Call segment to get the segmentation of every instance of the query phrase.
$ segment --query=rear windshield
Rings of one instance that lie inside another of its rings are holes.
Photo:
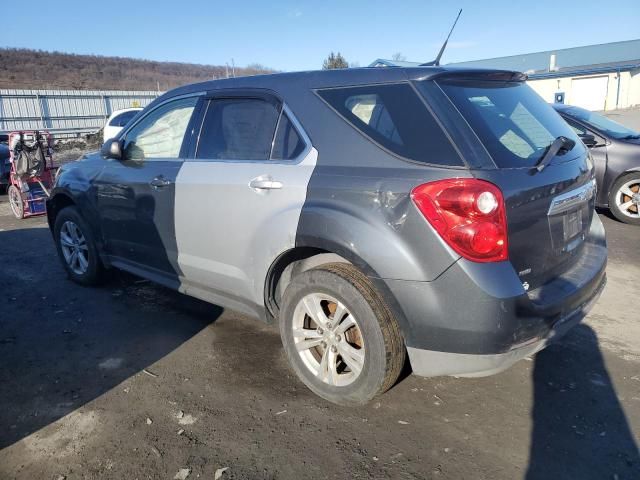
[[[463,163],[444,133],[411,86],[407,83],[399,84],[371,85],[318,90],[318,94],[332,107],[353,126],[382,147],[398,155],[409,159],[431,164],[454,166],[462,166]]]
[[[532,167],[540,160],[549,145],[560,135],[575,140],[576,144],[566,159],[575,158],[576,154],[584,153],[585,148],[572,130],[561,117],[526,84],[517,82],[477,82],[448,80],[444,82],[439,82],[440,86],[465,118],[480,139],[498,167],[507,168]]]

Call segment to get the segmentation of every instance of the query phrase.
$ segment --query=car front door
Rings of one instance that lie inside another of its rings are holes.
[[[317,153],[291,112],[274,95],[225,91],[209,97],[204,105],[197,144],[193,147],[192,157],[185,161],[176,182],[176,233],[179,267],[183,273],[181,291],[249,313],[259,313],[263,304],[264,280],[270,265],[281,253],[294,246],[299,217],[305,199],[308,182],[316,162]]]
[[[108,159],[105,167],[95,183],[98,210],[103,230],[106,251],[114,265],[148,276],[153,276],[155,280],[175,286],[179,273],[175,235],[174,211],[175,207],[175,182],[184,158],[185,138],[191,133],[189,129],[192,116],[198,101],[197,95],[168,101],[158,106],[139,119],[121,138],[122,159]]]
[[[603,184],[605,173],[606,173],[608,157],[607,152],[607,142],[603,137],[590,130],[580,123],[577,122],[570,118],[563,116],[563,118],[572,128],[581,139],[583,139],[587,136],[593,136],[593,141],[586,145],[589,149],[593,161],[596,180],[599,190]]]

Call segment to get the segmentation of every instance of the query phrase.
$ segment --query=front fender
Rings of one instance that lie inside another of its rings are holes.
[[[63,166],[61,171],[57,177],[50,198],[47,202],[47,215],[50,228],[54,228],[55,216],[60,209],[70,204],[75,206],[83,218],[89,225],[93,232],[100,250],[103,244],[103,238],[98,209],[96,203],[95,189],[93,181],[102,170],[104,162],[99,158],[86,157],[81,160]]]

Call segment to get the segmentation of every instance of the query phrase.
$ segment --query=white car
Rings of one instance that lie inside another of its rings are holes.
[[[107,120],[103,129],[103,142],[115,137],[122,129],[142,108],[135,107],[137,108],[128,108],[114,111]]]

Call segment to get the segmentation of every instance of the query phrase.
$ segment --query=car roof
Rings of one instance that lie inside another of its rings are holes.
[[[295,86],[310,89],[344,86],[354,86],[360,84],[385,83],[412,80],[426,80],[449,76],[484,76],[488,79],[492,76],[498,76],[502,80],[523,81],[527,79],[526,75],[520,72],[504,70],[457,67],[428,66],[418,67],[376,67],[354,68],[279,73],[214,80],[182,86],[165,93],[161,98],[171,97],[195,92],[234,88],[263,88],[277,90]]]

